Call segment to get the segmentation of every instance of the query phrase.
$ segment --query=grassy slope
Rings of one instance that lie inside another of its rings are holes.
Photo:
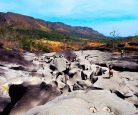
[[[138,43],[138,36],[124,38],[108,39],[97,39],[91,38],[93,39],[85,38],[77,38],[72,36],[68,36],[54,31],[45,32],[40,30],[34,29],[23,29],[19,28],[17,29],[9,27],[4,27],[6,28],[0,28],[0,36],[1,42],[5,44],[6,47],[11,48],[17,49],[32,50],[41,50],[47,52],[56,50],[57,52],[57,49],[62,49],[56,47],[60,47],[62,46],[60,45],[55,46],[56,48],[55,49],[53,44],[58,44],[55,42],[53,42],[52,41],[50,45],[48,42],[44,43],[42,42],[38,44],[37,42],[37,45],[35,41],[41,39],[45,40],[45,39],[54,41],[58,41],[64,44],[76,49],[81,49],[85,47],[90,48],[90,50],[93,46],[95,48],[99,48],[118,49],[134,50],[138,51],[138,47],[136,46],[132,46],[130,47],[128,43],[131,42]],[[120,47],[117,46],[120,44],[125,44],[125,46],[120,48]],[[52,43],[53,47],[52,48],[48,46],[51,46]]]

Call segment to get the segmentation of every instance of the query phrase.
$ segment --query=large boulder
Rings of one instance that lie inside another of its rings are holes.
[[[7,105],[3,111],[2,115],[22,115],[30,109],[36,106],[45,104],[46,103],[49,101],[50,101],[60,95],[61,93],[57,88],[57,84],[58,83],[54,82],[51,84],[47,84],[44,82],[40,83],[42,84],[34,85],[30,85],[27,83],[16,85],[11,85],[9,89],[9,94],[11,98],[11,102]]]
[[[74,92],[67,94],[65,94],[46,104],[42,106],[36,107],[27,112],[26,115],[35,115],[33,114],[42,115],[81,115],[136,115],[137,110],[136,109],[134,105],[123,100],[119,98],[115,95],[105,90],[94,90],[86,92],[84,91],[80,91]]]

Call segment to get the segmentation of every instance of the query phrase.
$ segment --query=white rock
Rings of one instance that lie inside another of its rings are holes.
[[[46,104],[42,106],[36,107],[26,113],[25,115],[30,115],[38,113],[41,115],[45,114],[48,115],[93,115],[91,114],[98,115],[112,115],[114,111],[115,115],[137,115],[135,114],[137,111],[134,105],[123,100],[112,94],[108,91],[102,90],[104,91],[100,91],[94,90],[96,91],[90,91],[87,93],[80,91],[69,93],[67,96],[66,94],[61,96]],[[105,108],[100,106],[104,105],[102,104],[107,105],[107,111],[103,111],[103,108]],[[108,111],[109,106],[111,109],[109,110]],[[92,108],[94,107],[95,109]],[[112,110],[112,113],[111,111]],[[93,112],[95,113],[92,113]]]

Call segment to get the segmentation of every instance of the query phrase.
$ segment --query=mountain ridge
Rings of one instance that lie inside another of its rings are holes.
[[[94,38],[101,39],[99,38],[104,38],[106,37],[102,34],[92,29],[93,28],[78,26],[73,26],[66,24],[65,24],[61,22],[54,22],[46,21],[41,19],[33,18],[34,17],[24,15],[11,12],[7,12],[7,13],[0,12],[0,27],[5,26],[7,26],[16,29],[37,29],[44,32],[49,32],[54,31],[60,34],[70,36],[82,38],[84,37],[85,38]]]

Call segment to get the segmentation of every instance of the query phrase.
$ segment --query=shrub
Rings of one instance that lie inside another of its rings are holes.
[[[50,52],[48,48],[45,46],[41,44],[37,43],[35,43],[35,41],[31,39],[27,38],[22,38],[20,41],[20,47],[25,50],[33,51],[37,51]]]

